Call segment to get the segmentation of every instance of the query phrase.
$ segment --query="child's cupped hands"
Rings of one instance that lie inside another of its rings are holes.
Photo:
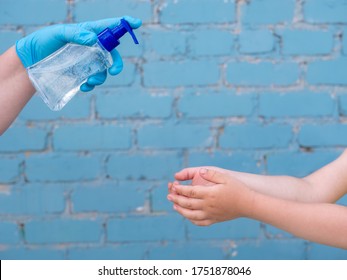
[[[212,167],[197,167],[195,168],[188,168],[176,173],[175,178],[177,181],[168,183],[169,193],[167,197],[169,201],[173,202],[173,207],[176,211],[196,225],[203,226],[207,226],[215,223],[235,219],[246,215],[244,209],[250,205],[246,205],[252,202],[252,191],[244,184],[229,174],[226,170]],[[183,185],[178,181],[185,181],[192,180],[191,185]]]

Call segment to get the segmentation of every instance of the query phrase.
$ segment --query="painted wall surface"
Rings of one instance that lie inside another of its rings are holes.
[[[4,51],[25,35],[51,24],[78,22],[127,15],[141,18],[145,24],[137,32],[141,45],[133,45],[130,37],[124,39],[118,49],[124,60],[124,71],[91,93],[80,93],[61,112],[51,112],[38,97],[33,98],[12,126],[0,139],[0,259],[347,259],[347,251],[324,246],[300,239],[273,227],[259,222],[243,219],[207,227],[196,227],[176,213],[166,198],[168,182],[176,171],[189,166],[212,165],[235,170],[263,174],[304,176],[336,158],[347,145],[347,2],[342,0],[70,0],[0,0],[0,52]],[[347,205],[347,197],[338,203]]]

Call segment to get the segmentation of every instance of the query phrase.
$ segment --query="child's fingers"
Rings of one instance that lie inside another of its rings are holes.
[[[205,219],[205,214],[203,211],[199,210],[194,210],[183,208],[176,204],[174,204],[173,208],[180,214],[186,218],[190,220],[199,221],[201,221]]]
[[[175,174],[175,179],[181,181],[192,180],[196,173],[197,171],[198,173],[199,168],[195,167],[191,167],[193,168],[186,168],[180,171]]]
[[[202,200],[198,199],[190,198],[183,196],[179,195],[169,194],[167,197],[168,200],[182,207],[183,208],[194,210],[197,210],[202,209]]]
[[[219,171],[205,168],[201,168],[199,171],[200,176],[206,180],[213,183],[218,184],[223,184],[227,182],[229,178],[228,179],[228,175],[220,172]]]
[[[175,184],[172,186],[172,190],[176,193],[190,198],[194,198],[201,199],[205,197],[208,192],[208,187],[200,186],[192,186],[186,185],[188,186]]]
[[[177,185],[180,183],[176,181],[174,182],[169,182],[168,185],[168,192],[171,193],[176,194],[176,193],[173,189],[174,184],[175,185]]]

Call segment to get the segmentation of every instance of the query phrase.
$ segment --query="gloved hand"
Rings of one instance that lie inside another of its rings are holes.
[[[17,41],[16,46],[16,51],[25,68],[29,67],[50,55],[68,43],[73,43],[83,45],[91,46],[97,42],[97,34],[109,27],[111,28],[119,25],[121,18],[113,18],[96,21],[93,21],[76,24],[62,24],[50,26],[35,32]],[[81,85],[80,90],[86,92],[92,90],[96,85],[100,85],[104,83],[107,76],[107,71],[104,71],[88,78],[87,82]],[[108,71],[110,75],[117,75],[123,70],[123,62],[121,56],[115,48],[111,53],[113,60],[113,64]],[[142,23],[140,19],[136,19],[125,15],[124,19],[128,22],[131,27],[135,29],[140,27]]]

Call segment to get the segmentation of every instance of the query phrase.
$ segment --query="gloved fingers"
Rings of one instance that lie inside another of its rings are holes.
[[[89,77],[87,81],[87,84],[91,86],[97,86],[102,84],[106,81],[107,75],[107,70],[98,73]]]
[[[110,75],[114,75],[113,76],[118,74],[122,71],[123,67],[123,61],[119,53],[115,48],[112,52],[111,50],[111,54],[113,61],[113,62],[112,66],[108,69]]]
[[[82,28],[95,32],[97,34],[104,30],[106,28],[112,28],[120,24],[120,20],[123,18],[107,18],[109,19],[102,19],[102,20],[86,22],[79,24]],[[138,28],[142,25],[142,21],[140,19],[129,17],[131,16],[125,16],[123,17],[129,24],[134,29]]]
[[[96,43],[98,39],[96,34],[93,32],[79,26],[80,25],[74,24],[69,24],[67,25],[61,25],[62,30],[58,35],[60,40],[65,43],[74,43],[82,45],[86,45],[90,46]]]
[[[86,45],[90,46],[96,43],[98,39],[96,35],[105,29],[105,28],[109,27],[111,28],[119,25],[121,18],[108,18],[110,19],[105,19],[97,21],[94,21],[77,24],[73,24],[59,25],[58,28],[61,28],[57,34],[58,39],[63,43],[74,43],[82,45]],[[137,28],[141,26],[142,22],[140,19],[136,19],[129,16],[125,16],[124,19],[128,21],[129,25],[133,28]]]
[[[80,91],[84,92],[88,92],[93,90],[95,87],[96,86],[89,85],[87,82],[85,83],[80,86]]]
[[[128,16],[124,16],[123,19],[125,19],[133,29],[135,29],[139,28],[142,24],[142,20],[137,18],[135,18]]]

